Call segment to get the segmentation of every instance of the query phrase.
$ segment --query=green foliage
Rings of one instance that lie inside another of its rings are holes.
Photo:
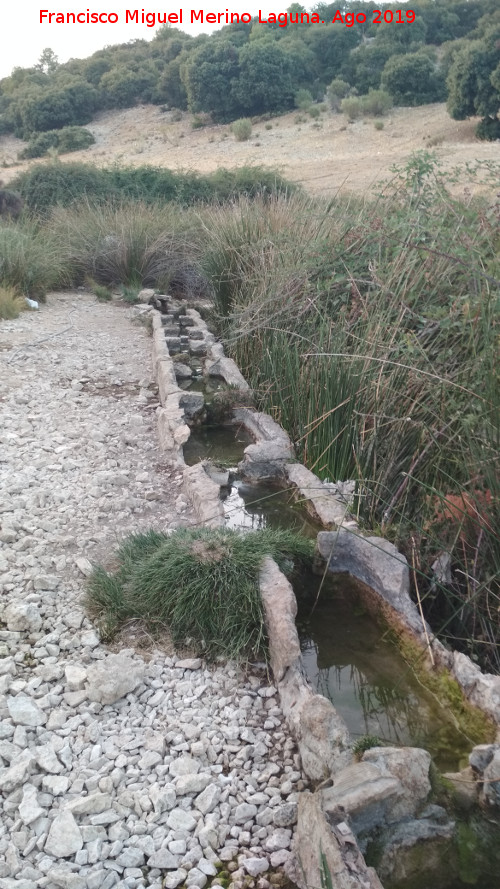
[[[482,140],[493,141],[500,139],[500,119],[497,117],[487,117],[482,119],[476,128],[476,137]]]
[[[26,308],[26,304],[24,300],[20,298],[18,293],[13,287],[8,287],[0,286],[0,320],[11,320],[17,318],[22,310]]]
[[[52,232],[45,230],[30,222],[26,222],[22,225],[7,223],[0,224],[0,286],[13,289],[17,292],[42,301],[48,291],[68,280],[66,276],[67,269],[61,256],[60,247]]]
[[[381,82],[383,88],[390,94],[397,105],[415,106],[440,101],[445,97],[445,86],[444,81],[436,65],[429,56],[420,52],[416,52],[390,58],[385,65],[382,73]]]
[[[309,109],[313,101],[313,96],[309,89],[301,88],[295,93],[294,98],[294,104],[296,108],[306,109],[305,110]]]
[[[173,202],[184,205],[214,201],[229,201],[240,195],[252,196],[294,191],[295,187],[274,171],[256,167],[241,167],[231,171],[221,168],[214,173],[202,176],[195,173],[174,173],[167,169],[150,166],[98,168],[92,165],[74,162],[35,165],[19,175],[12,185],[17,188],[31,210],[40,214],[46,214],[55,206],[69,206],[77,201],[84,199],[94,204],[110,203],[119,204],[125,200],[149,204]]]
[[[331,108],[334,111],[339,111],[342,99],[347,96],[351,89],[350,85],[346,81],[336,77],[329,85],[326,92],[327,98]]]
[[[352,751],[355,757],[360,760],[366,751],[373,748],[382,746],[382,742],[377,736],[367,735],[363,735],[354,742],[352,746]]]
[[[252,131],[252,121],[248,118],[242,118],[232,123],[231,129],[237,142],[249,141]]]
[[[214,117],[219,120],[229,120],[235,117],[234,108],[234,99],[232,95],[232,84],[239,78],[239,61],[237,49],[225,41],[218,40],[211,42],[207,42],[189,56],[181,71],[181,76],[187,95],[189,109],[194,112],[204,111],[213,113]]]
[[[495,0],[419,0],[412,6],[416,16],[412,24],[384,23],[373,25],[373,2],[319,3],[314,11],[329,25],[288,23],[287,27],[254,22],[229,25],[209,36],[201,34],[194,38],[169,25],[158,30],[152,41],[136,40],[100,50],[87,59],[73,59],[61,65],[52,50],[45,48],[36,67],[16,70],[0,84],[0,133],[13,132],[26,140],[34,133],[87,123],[97,109],[130,107],[141,101],[212,114],[216,120],[228,122],[244,115],[272,113],[292,108],[297,90],[307,90],[316,102],[333,79],[347,81],[360,95],[380,87],[382,71],[388,61],[414,55],[423,56],[442,44],[442,71],[425,72],[426,86],[418,89],[418,102],[439,101],[444,95],[443,83],[453,57],[476,42],[488,42],[487,54],[496,47],[489,35],[495,25]],[[349,27],[331,21],[336,12],[364,12],[368,21]],[[460,106],[453,83],[450,87],[450,107]],[[333,108],[337,110],[342,96],[332,94]],[[292,4],[289,14],[303,12],[299,4]],[[410,88],[403,102],[411,101]]]
[[[364,113],[375,116],[383,116],[387,111],[391,109],[393,104],[391,95],[383,90],[370,90],[368,94],[362,97],[362,105]]]
[[[265,652],[267,641],[258,581],[260,567],[265,556],[270,554],[284,568],[288,567],[290,556],[310,560],[313,548],[309,541],[289,532],[261,531],[243,534],[227,529],[178,529],[169,536],[152,532],[132,536],[126,539],[117,552],[118,569],[110,575],[100,567],[96,568],[89,580],[86,603],[90,613],[97,621],[108,637],[113,635],[121,623],[132,618],[144,620],[151,630],[168,627],[176,644],[184,645],[188,642],[208,657],[242,658],[260,656]]]
[[[50,130],[36,135],[31,138],[26,148],[20,153],[19,157],[23,159],[41,157],[46,154],[49,148],[57,149],[58,154],[62,154],[86,149],[96,142],[92,133],[87,129],[80,127],[66,127],[59,130]]]
[[[241,107],[247,115],[255,115],[267,111],[272,113],[293,108],[295,86],[293,57],[281,47],[279,43],[257,41],[243,46],[239,53],[239,74],[238,81],[234,83],[232,93],[237,106]]]
[[[298,456],[323,478],[358,478],[358,514],[369,528],[377,527],[405,547],[413,537],[418,555],[409,546],[408,555],[435,630],[465,640],[464,649],[479,656],[490,670],[500,668],[495,647],[482,639],[500,640],[500,623],[490,606],[499,596],[500,546],[497,532],[500,495],[498,458],[500,437],[496,359],[498,328],[498,234],[494,212],[480,202],[461,203],[450,192],[433,156],[421,152],[403,170],[397,171],[386,194],[372,205],[339,199],[331,204],[294,197],[212,211],[204,266],[211,280],[226,342],[265,408],[285,426],[297,448]],[[452,553],[452,580],[446,588],[432,579],[431,565],[442,551]]]
[[[489,30],[483,39],[468,42],[455,56],[447,77],[448,95],[447,105],[450,115],[455,119],[464,119],[470,116],[481,116],[484,122],[480,132],[483,139],[485,133],[493,134],[498,130],[495,122],[500,112],[500,24]]]
[[[342,99],[340,106],[341,112],[345,114],[351,122],[363,116],[364,110],[362,98],[353,96]]]

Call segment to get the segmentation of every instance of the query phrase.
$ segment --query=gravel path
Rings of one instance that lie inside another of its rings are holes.
[[[151,372],[151,340],[142,326],[132,323],[133,310],[98,302],[80,292],[52,295],[47,306],[0,326],[0,796],[4,807],[0,827],[0,889],[94,889],[195,886],[218,882],[221,862],[237,889],[245,885],[265,889],[277,879],[270,871],[291,863],[290,848],[296,813],[296,791],[303,786],[297,754],[285,728],[275,689],[231,664],[209,669],[197,659],[179,660],[172,651],[135,652],[132,646],[116,654],[102,645],[80,607],[88,561],[104,560],[124,533],[152,526],[161,529],[191,523],[192,515],[179,490],[181,474],[165,469],[157,444],[155,411],[157,400]]]

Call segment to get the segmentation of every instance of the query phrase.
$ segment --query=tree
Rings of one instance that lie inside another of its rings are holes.
[[[483,130],[488,128],[488,118],[494,121],[498,119],[500,108],[500,26],[496,26],[489,31],[484,39],[471,41],[456,55],[450,69],[447,80],[448,94],[447,106],[451,117],[458,120],[473,116],[481,116],[483,120]]]
[[[53,73],[59,65],[58,57],[51,48],[48,47],[43,50],[35,67],[47,74]]]
[[[214,117],[220,120],[227,120],[239,116],[241,110],[236,107],[232,90],[239,77],[239,61],[237,48],[225,41],[212,40],[206,42],[188,57],[186,64],[181,67],[181,76],[187,93],[189,109],[194,112],[204,111],[213,113]]]
[[[418,52],[392,57],[388,60],[383,69],[381,80],[382,87],[389,92],[396,104],[414,106],[442,100],[445,96],[445,86],[443,78],[436,66],[435,62],[425,52]]]
[[[293,107],[295,90],[293,58],[277,42],[256,41],[246,45],[240,50],[239,57],[240,72],[238,81],[233,85],[233,94],[237,104],[241,106],[247,114],[253,115],[265,112],[276,112]]]

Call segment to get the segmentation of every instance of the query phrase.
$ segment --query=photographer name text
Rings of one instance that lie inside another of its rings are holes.
[[[321,20],[319,13],[293,12],[264,12],[259,9],[258,16],[245,12],[232,12],[227,9],[223,12],[213,12],[202,9],[180,9],[175,12],[152,12],[144,9],[126,10],[122,13],[93,11],[89,9],[77,12],[67,12],[44,10],[39,10],[39,24],[80,24],[84,25],[101,24],[116,24],[120,23],[142,25],[152,28],[160,25],[195,24],[208,24],[219,25],[256,22],[264,24],[270,24],[284,28],[291,24],[340,24],[350,27],[360,24],[412,24],[415,20],[415,12],[405,7],[401,9],[371,10],[367,13],[342,13],[337,10],[332,20]]]

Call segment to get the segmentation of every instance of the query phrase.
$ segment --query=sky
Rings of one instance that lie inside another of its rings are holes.
[[[260,0],[234,0],[233,5],[214,0],[178,0],[179,6],[172,2],[153,2],[149,5],[143,0],[136,6],[132,0],[127,4],[126,0],[84,0],[84,2],[63,0],[2,0],[0,12],[0,78],[9,75],[14,67],[31,67],[37,62],[43,49],[49,46],[56,54],[61,63],[71,58],[85,58],[104,46],[140,39],[152,39],[156,28],[133,22],[126,23],[126,11],[138,9],[140,17],[141,12],[178,13],[181,8],[183,12],[183,23],[175,26],[191,34],[214,31],[215,25],[190,24],[191,9],[213,12],[247,12],[256,16],[260,7],[264,15],[270,12],[284,11],[290,3],[267,5]],[[44,22],[40,24],[40,11],[86,13],[87,9],[97,13],[115,13],[119,16],[117,24],[60,24]]]

